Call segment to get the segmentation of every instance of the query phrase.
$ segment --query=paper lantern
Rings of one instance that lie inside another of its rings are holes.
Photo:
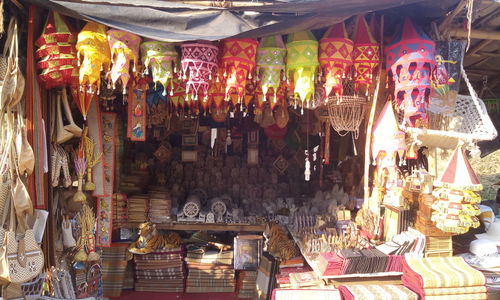
[[[217,70],[219,50],[217,46],[207,43],[183,43],[181,47],[182,56],[181,61],[183,75],[182,79],[186,81],[186,94],[190,94],[194,96],[194,100],[198,100],[199,94],[208,95],[209,85],[213,75]]]
[[[386,158],[391,159],[395,158],[395,154],[402,149],[403,145],[405,142],[405,136],[399,129],[398,125],[391,102],[389,100],[383,108],[373,130],[372,151],[371,153],[374,160]]]
[[[126,94],[127,86],[130,79],[130,62],[133,61],[133,67],[132,69],[135,74],[136,70],[136,67],[138,63],[139,55],[139,50],[141,39],[140,37],[134,34],[118,30],[112,29],[108,31],[108,40],[111,51],[112,65],[109,77],[115,90],[117,81],[120,80],[122,84],[123,94]]]
[[[38,77],[45,88],[53,88],[68,85],[76,86],[78,82],[78,76],[77,59],[75,46],[76,40],[76,34],[72,29],[66,19],[56,12],[51,11],[49,15],[42,35],[36,40],[35,44],[38,48],[35,53],[36,58],[40,60],[37,63],[37,67],[41,72]]]
[[[328,97],[332,91],[338,96],[341,96],[343,91],[343,78],[345,78],[352,63],[352,54],[354,46],[353,41],[347,38],[347,34],[344,23],[342,22],[329,28],[323,37],[320,41],[320,52],[319,61],[325,77],[325,84],[326,96]]]
[[[168,89],[168,84],[170,81],[170,90],[173,91],[173,84],[172,80],[176,71],[175,67],[178,56],[177,52],[173,43],[157,41],[149,41],[141,44],[141,55],[145,74],[148,74],[150,68],[152,77],[154,83],[160,83],[163,87],[163,95],[166,95]]]
[[[222,68],[224,69],[224,75],[226,79],[226,100],[228,100],[230,94],[236,94],[239,102],[242,100],[245,93],[247,78],[251,78],[256,65],[256,58],[258,42],[253,39],[225,39],[223,43]]]
[[[92,22],[88,22],[80,32],[78,35],[78,40],[76,46],[79,65],[79,80],[81,88],[87,88],[89,92],[99,91],[101,79],[101,71],[108,72],[111,64],[111,54],[108,41],[107,42],[106,26]]]
[[[282,81],[282,71],[284,74],[285,68],[285,64],[286,50],[281,36],[279,35],[262,38],[259,45],[257,55],[257,62],[259,81],[263,95],[267,95],[268,91],[271,91],[274,95],[272,103],[277,103],[277,93]]]
[[[287,51],[287,65],[286,63],[287,76],[293,78],[294,86],[294,95],[299,97],[303,104],[304,103],[308,102],[314,94],[315,88],[315,75],[319,65],[318,58],[318,43],[311,31],[301,31],[303,32],[293,33],[288,35],[286,47]]]
[[[400,29],[393,43],[386,47],[386,64],[387,68],[390,72],[389,76],[394,82],[394,97],[398,105],[404,112],[404,120],[406,125],[414,127],[426,127],[427,123],[427,108],[429,101],[429,97],[431,90],[431,73],[435,66],[435,43],[420,29],[415,26],[410,18],[405,18],[403,26]]]
[[[358,16],[356,20],[355,33],[353,40],[354,40],[353,60],[355,90],[358,91],[363,88],[366,90],[366,95],[371,86],[377,67],[380,61],[380,48],[378,43],[373,37],[371,32],[364,17]]]

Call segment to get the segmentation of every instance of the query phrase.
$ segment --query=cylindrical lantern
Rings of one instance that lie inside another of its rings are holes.
[[[277,95],[282,79],[282,74],[285,70],[285,64],[286,50],[281,35],[277,35],[275,36],[270,36],[262,38],[258,47],[257,62],[259,81],[263,95],[267,95],[268,91],[272,92],[273,96],[271,102],[276,105],[277,101]]]
[[[113,88],[116,88],[116,82],[121,79],[123,94],[126,94],[127,86],[130,79],[130,62],[133,61],[133,71],[135,74],[139,56],[139,50],[141,39],[139,36],[123,31],[112,29],[108,31],[108,40],[111,51],[112,65],[109,77],[110,77]]]
[[[173,84],[172,80],[175,74],[176,69],[175,66],[178,56],[177,52],[173,43],[157,41],[148,41],[142,43],[140,47],[141,49],[142,62],[144,67],[144,72],[147,74],[151,68],[152,77],[154,84],[160,83],[163,87],[163,94],[165,97],[169,89],[173,94]],[[170,88],[167,86],[170,81]]]
[[[356,24],[354,40],[353,60],[354,74],[354,80],[355,90],[359,91],[361,88],[365,88],[367,95],[369,89],[371,86],[376,69],[380,61],[380,49],[379,45],[373,36],[364,17],[359,15],[356,20]]]
[[[194,96],[194,100],[198,100],[199,96],[208,97],[209,85],[213,75],[216,73],[217,69],[219,48],[218,47],[209,43],[183,43],[181,47],[182,56],[181,61],[183,75],[182,78],[186,83],[186,94],[190,94]]]

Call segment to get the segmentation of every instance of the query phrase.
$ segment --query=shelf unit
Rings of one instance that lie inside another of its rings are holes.
[[[171,230],[188,231],[224,231],[247,232],[264,232],[266,225],[264,224],[261,225],[257,224],[228,224],[206,223],[198,223],[176,222],[171,223],[159,223],[155,225],[157,229]],[[141,223],[127,223],[128,224],[118,226],[124,228],[137,228]]]

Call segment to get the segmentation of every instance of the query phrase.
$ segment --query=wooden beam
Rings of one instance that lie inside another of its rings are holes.
[[[439,24],[439,29],[442,33],[446,31],[446,30],[449,26],[453,20],[466,6],[467,2],[466,0],[462,0],[450,14],[449,13],[440,25]]]
[[[500,40],[500,31],[492,31],[482,30],[472,29],[470,35],[471,39],[497,40]],[[448,31],[450,37],[457,38],[467,38],[467,31],[466,31],[462,28],[453,28]]]
[[[484,56],[496,58],[500,58],[500,53],[483,52],[479,52],[478,55],[480,56]]]
[[[481,50],[485,47],[489,45],[489,44],[493,42],[493,40],[483,40],[469,50],[467,54],[469,55],[473,55],[477,53],[477,52]]]

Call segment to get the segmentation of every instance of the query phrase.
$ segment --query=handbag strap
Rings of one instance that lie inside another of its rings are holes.
[[[12,51],[12,47],[13,37],[15,33],[14,31],[17,29],[15,26],[17,22],[15,21],[17,21],[15,17],[11,17],[8,28],[7,34],[7,38],[5,42],[3,51],[3,55],[5,58],[9,52],[9,55]]]
[[[12,196],[11,198],[10,193],[9,191],[7,198],[6,198],[0,222],[1,222],[0,225],[2,228],[5,226],[5,223],[10,212],[10,208],[12,200]],[[2,180],[5,180],[7,176],[8,175],[4,176],[3,176]]]

